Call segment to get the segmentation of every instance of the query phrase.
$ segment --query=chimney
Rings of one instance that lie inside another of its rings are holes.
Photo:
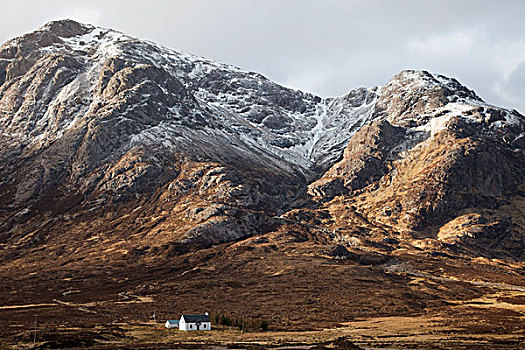
[[[206,315],[208,315],[208,312],[203,313]]]

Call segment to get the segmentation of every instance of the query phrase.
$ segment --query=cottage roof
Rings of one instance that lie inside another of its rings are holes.
[[[179,324],[179,320],[167,320],[167,323],[172,324]]]
[[[209,317],[210,316],[205,314],[201,314],[199,315],[182,315],[186,323],[206,322],[211,322]]]

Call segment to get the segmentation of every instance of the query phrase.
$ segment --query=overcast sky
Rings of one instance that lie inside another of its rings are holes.
[[[54,19],[69,18],[122,31],[132,36],[151,40],[178,50],[192,53],[261,73],[281,84],[314,93],[324,97],[342,95],[355,87],[382,85],[398,72],[406,68],[422,69],[454,77],[475,91],[489,103],[514,108],[525,114],[525,0],[484,1],[480,0],[397,1],[345,0],[165,0],[91,0],[1,1],[0,41],[4,42],[11,38],[33,30]]]

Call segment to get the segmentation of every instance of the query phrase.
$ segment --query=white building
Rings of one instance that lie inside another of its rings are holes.
[[[182,315],[179,322],[179,330],[189,331],[194,330],[211,330],[211,321],[207,312],[205,314],[197,315]]]
[[[165,324],[165,328],[168,329],[175,328],[179,328],[179,320],[167,320]]]

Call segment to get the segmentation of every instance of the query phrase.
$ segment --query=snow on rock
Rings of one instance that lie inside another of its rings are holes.
[[[476,94],[453,79],[423,71],[404,70],[382,87],[354,89],[344,96],[333,98],[323,98],[304,92],[283,87],[258,74],[134,38],[113,30],[80,24],[72,21],[50,22],[37,31],[9,42],[0,48],[0,69],[14,64],[14,50],[26,47],[36,51],[26,65],[42,70],[59,56],[67,58],[64,62],[53,65],[53,77],[42,78],[41,86],[29,81],[30,77],[2,86],[0,93],[0,129],[3,134],[36,148],[51,144],[73,128],[85,127],[91,130],[104,123],[112,125],[115,137],[120,137],[118,147],[125,149],[143,145],[157,145],[168,148],[203,147],[209,155],[217,155],[219,147],[228,147],[229,152],[252,155],[263,163],[270,162],[281,168],[291,167],[307,175],[328,168],[340,157],[349,139],[364,125],[374,120],[385,118],[392,124],[432,133],[445,129],[453,116],[459,116],[473,122],[490,122],[493,127],[522,124],[524,118],[519,114],[485,104]],[[37,101],[15,102],[9,99],[28,85],[41,92]]]
[[[211,139],[218,138],[237,139],[233,144],[241,144],[251,150],[291,164],[304,172],[313,167],[326,168],[332,160],[336,159],[353,133],[366,122],[370,120],[378,94],[378,89],[357,89],[342,97],[323,99],[307,93],[279,86],[259,74],[245,71],[233,66],[219,63],[200,57],[175,51],[147,41],[142,41],[112,30],[87,25],[53,22],[36,31],[43,36],[50,32],[54,39],[39,48],[40,61],[58,55],[72,57],[79,65],[73,71],[71,79],[44,98],[49,101],[43,115],[37,115],[40,111],[33,111],[35,122],[29,122],[20,137],[35,146],[42,147],[59,138],[69,129],[85,122],[87,118],[108,118],[117,107],[119,112],[116,125],[135,124],[128,115],[150,103],[143,98],[121,110],[122,92],[116,88],[114,83],[101,81],[108,66],[113,70],[109,74],[119,74],[126,69],[132,70],[151,66],[163,71],[181,83],[196,106],[191,107],[185,102],[177,106],[154,106],[157,111],[166,115],[160,123],[156,122],[142,126],[129,136],[129,146],[156,143],[169,147],[181,143],[181,134],[192,134],[182,130],[200,118],[206,119],[202,123],[208,125],[204,133]],[[107,95],[97,91],[97,84],[102,90],[111,83],[119,100],[108,100]],[[76,100],[75,113],[59,116],[56,112],[67,105]],[[171,95],[177,92],[160,81],[155,83],[162,94]],[[145,77],[134,87],[125,87],[127,92],[151,81],[153,77]],[[20,109],[16,112],[27,121],[28,109]],[[148,90],[142,97],[155,98],[158,92]],[[73,36],[63,29],[67,26],[74,26],[76,30]],[[191,108],[187,113],[181,113],[186,107]]]

